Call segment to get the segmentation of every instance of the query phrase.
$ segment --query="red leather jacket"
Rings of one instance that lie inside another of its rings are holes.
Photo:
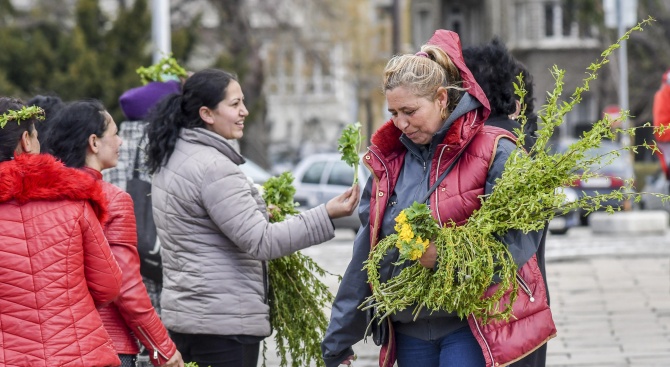
[[[99,183],[82,171],[65,167],[50,155],[19,154],[12,161],[0,162],[0,366],[118,366],[120,361],[95,306],[108,303],[118,296],[121,286],[121,271],[112,254],[99,221],[106,216],[106,202]]]
[[[118,298],[112,303],[99,310],[105,327],[113,340],[115,348],[119,354],[137,354],[139,351],[137,339],[148,349],[151,360],[154,365],[161,365],[174,355],[177,350],[150,301],[140,273],[140,263],[137,247],[136,225],[132,200],[129,194],[112,184],[102,181],[102,174],[95,170],[88,168],[83,169],[96,178],[102,185],[103,192],[109,203],[108,208],[109,217],[104,226],[104,231],[113,253],[123,272],[121,292]]]
[[[458,225],[464,224],[473,212],[481,206],[479,196],[484,194],[487,174],[494,157],[499,139],[505,137],[515,141],[515,137],[505,130],[483,125],[490,112],[488,101],[463,62],[458,37],[455,33],[447,31],[437,31],[429,43],[438,45],[448,54],[459,69],[465,85],[469,85],[468,92],[484,106],[469,112],[455,120],[445,138],[438,146],[431,163],[430,186],[457,156],[459,152],[463,152],[451,171],[430,197],[434,217],[444,224],[452,220]],[[496,322],[484,326],[472,317],[467,320],[482,349],[487,367],[507,365],[527,355],[556,335],[556,330],[547,302],[545,285],[534,255],[518,272],[519,295],[513,307],[515,319],[508,322]],[[373,135],[371,148],[364,156],[364,161],[374,176],[370,205],[371,245],[375,245],[379,240],[379,231],[386,208],[388,195],[393,192],[407,151],[399,140],[401,133],[390,120]],[[395,339],[392,332],[389,343],[383,346],[380,352],[380,367],[391,367],[395,361]],[[487,293],[494,291],[497,286],[492,286]]]

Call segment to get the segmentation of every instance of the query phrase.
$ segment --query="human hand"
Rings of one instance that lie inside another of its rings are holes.
[[[358,206],[360,199],[360,188],[358,184],[346,190],[344,193],[332,199],[326,203],[326,209],[330,218],[334,219],[346,216],[351,215]]]
[[[420,259],[419,257],[419,261],[421,265],[429,269],[433,269],[435,266],[437,259],[437,251],[436,247],[432,241],[429,244],[429,245],[424,253]]]
[[[356,354],[349,356],[339,364],[344,365],[346,365],[352,367],[353,367],[353,360],[354,362],[357,358]]]
[[[160,367],[184,367],[184,363],[182,359],[182,357],[179,351],[177,350],[173,356],[164,364]]]

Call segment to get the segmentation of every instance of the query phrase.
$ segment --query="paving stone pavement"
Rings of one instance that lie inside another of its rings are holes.
[[[670,366],[670,234],[634,237],[626,236],[593,236],[588,227],[572,228],[567,235],[555,236],[549,235],[547,242],[547,269],[553,316],[558,330],[558,335],[548,343],[547,367],[643,367]],[[345,231],[337,231],[336,238],[329,242],[303,251],[327,270],[337,274],[343,273],[350,259],[353,233]],[[371,343],[361,342],[354,347],[358,357],[354,367],[376,367],[378,347]],[[271,338],[268,338],[267,366],[279,366]],[[323,280],[335,293],[338,286],[337,279],[330,277]]]

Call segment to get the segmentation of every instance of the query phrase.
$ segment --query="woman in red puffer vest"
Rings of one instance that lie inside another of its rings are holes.
[[[124,190],[102,180],[101,170],[117,165],[119,149],[122,143],[116,124],[100,102],[92,100],[84,100],[70,103],[63,108],[51,123],[51,128],[45,142],[45,150],[62,160],[69,167],[80,168],[101,183],[105,195],[109,202],[109,218],[104,224],[105,235],[109,242],[114,256],[123,270],[123,277],[121,293],[118,299],[100,311],[104,325],[111,336],[123,366],[134,366],[136,356],[139,352],[138,339],[148,350],[152,363],[157,366],[183,366],[182,358],[154,309],[142,281],[137,244],[136,225],[132,199]]]
[[[118,296],[121,286],[121,270],[114,259],[100,223],[107,216],[106,202],[100,184],[86,173],[66,167],[50,155],[40,155],[40,146],[34,124],[37,116],[32,113],[17,114],[24,106],[20,99],[0,98],[1,127],[0,135],[0,366],[118,366],[120,362],[96,308],[110,302]]]

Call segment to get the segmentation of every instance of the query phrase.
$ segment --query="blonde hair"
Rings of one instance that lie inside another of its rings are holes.
[[[420,52],[429,56],[421,55],[406,54],[393,57],[387,64],[384,71],[383,88],[383,93],[401,86],[411,90],[416,96],[426,98],[431,100],[435,98],[438,88],[443,87],[447,88],[449,101],[447,108],[450,113],[456,106],[460,97],[460,91],[464,90],[461,86],[462,80],[459,71],[446,53],[438,47],[433,45],[423,45]]]

